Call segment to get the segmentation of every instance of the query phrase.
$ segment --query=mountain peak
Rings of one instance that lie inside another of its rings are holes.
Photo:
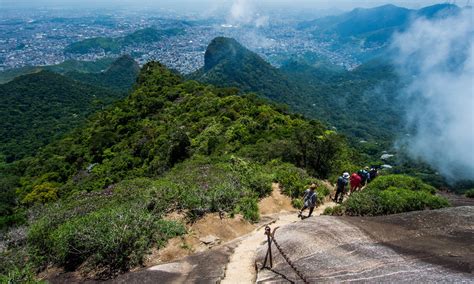
[[[205,53],[205,70],[209,70],[219,63],[225,59],[236,59],[240,58],[240,57],[245,54],[250,52],[244,48],[244,47],[233,38],[221,37],[217,37],[211,41]]]
[[[140,69],[140,68],[137,62],[129,55],[122,55],[113,62],[108,69],[107,72],[123,72],[123,70],[130,70],[134,73],[138,73]]]

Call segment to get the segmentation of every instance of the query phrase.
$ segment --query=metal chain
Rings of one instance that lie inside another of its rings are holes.
[[[289,258],[283,251],[281,247],[273,236],[273,242],[278,250],[285,260],[299,277],[303,280],[303,283],[308,284],[309,282],[306,278],[301,271],[299,271],[292,261]]]
[[[292,281],[287,277],[283,274],[276,271],[272,269],[272,260],[271,247],[271,243],[275,243],[275,245],[278,250],[284,259],[294,271],[298,276],[298,277],[302,279],[305,284],[309,283],[301,271],[298,270],[294,264],[289,258],[283,251],[281,247],[278,243],[275,238],[275,234],[276,230],[280,227],[275,227],[272,233],[271,230],[268,224],[265,228],[265,235],[267,235],[268,239],[269,247],[267,253],[267,255],[264,262],[264,267],[261,268],[264,269],[268,269],[273,272],[281,276],[285,279],[292,283],[295,283]],[[270,267],[266,267],[267,259],[267,257],[270,257]]]

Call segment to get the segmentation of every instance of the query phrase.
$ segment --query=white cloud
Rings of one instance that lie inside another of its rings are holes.
[[[411,154],[428,162],[449,180],[474,179],[474,49],[473,42],[474,31],[472,10],[465,10],[460,15],[438,20],[418,20],[405,32],[395,36],[392,45],[396,53],[395,63],[399,73],[404,79],[408,80],[408,85],[404,91],[407,99],[407,126],[416,132],[406,141]]]
[[[255,5],[255,1],[249,0],[233,0],[230,10],[229,23],[235,25],[252,25],[256,27],[260,27],[268,25],[269,17],[264,15],[260,15]]]

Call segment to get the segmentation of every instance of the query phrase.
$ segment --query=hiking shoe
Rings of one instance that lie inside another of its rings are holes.
[[[302,212],[299,212],[298,217],[301,218],[302,216]]]

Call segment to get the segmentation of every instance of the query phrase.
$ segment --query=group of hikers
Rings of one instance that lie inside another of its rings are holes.
[[[378,171],[376,167],[368,168],[370,167],[365,167],[365,168],[353,173],[351,176],[348,172],[344,172],[341,176],[338,177],[336,185],[336,192],[333,201],[337,203],[342,203],[344,196],[346,192],[347,185],[350,185],[350,194],[360,190],[368,183],[377,177]],[[311,216],[315,207],[317,203],[317,193],[316,191],[317,185],[313,182],[305,192],[303,199],[304,204],[298,215],[301,218],[304,210],[309,209],[309,213],[307,217]]]

